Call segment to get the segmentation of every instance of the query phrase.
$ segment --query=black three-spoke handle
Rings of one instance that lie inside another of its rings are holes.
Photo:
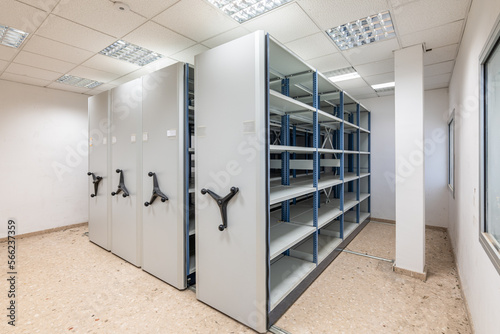
[[[148,175],[149,177],[153,177],[153,187],[152,196],[149,202],[145,202],[143,205],[147,207],[153,203],[157,197],[160,197],[162,202],[166,202],[169,198],[162,192],[161,191],[159,187],[157,177],[155,173],[153,172],[149,172]]]
[[[92,198],[96,196],[97,196],[98,191],[98,187],[100,182],[102,179],[102,177],[101,176],[97,176],[93,173],[92,172],[88,172],[87,175],[92,176],[93,180],[94,189],[94,193],[90,195]]]
[[[222,198],[220,196],[208,189],[202,189],[201,192],[204,195],[208,193],[216,202],[219,207],[223,224],[219,225],[218,230],[223,231],[228,227],[227,222],[227,206],[230,200],[238,193],[239,189],[236,187],[232,187],[229,194]]]
[[[124,179],[123,172],[121,169],[117,169],[116,172],[117,173],[121,174],[120,175],[119,183],[117,191],[111,193],[112,196],[114,196],[123,192],[122,196],[125,198],[125,197],[130,196],[130,195],[124,183]]]

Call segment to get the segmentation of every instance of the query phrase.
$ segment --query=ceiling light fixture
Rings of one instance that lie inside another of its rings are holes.
[[[0,44],[3,45],[15,48],[19,48],[19,47],[24,41],[29,34],[29,33],[10,27],[2,25],[0,25]]]
[[[216,7],[223,11],[224,13],[240,23],[242,23],[253,18],[270,11],[287,3],[293,0],[206,0]]]
[[[360,78],[360,76],[355,70],[353,67],[347,67],[349,68],[345,68],[329,72],[325,74],[328,78],[330,80],[333,82],[339,82],[353,79]]]
[[[99,52],[100,54],[111,57],[116,59],[123,60],[136,65],[140,66],[144,66],[159,59],[164,57],[163,55],[128,42],[121,40],[119,40]]]
[[[103,84],[104,83],[100,82],[89,79],[82,78],[70,75],[65,75],[56,80],[56,82],[60,83],[77,87],[92,89],[99,86]]]
[[[379,90],[390,88],[394,88],[395,86],[395,82],[387,82],[389,83],[385,83],[373,85],[372,86],[373,89],[378,91]]]
[[[371,15],[365,18],[362,18],[327,30],[326,32],[339,48],[341,51],[363,45],[373,43],[378,41],[395,37],[395,32],[390,13],[389,11],[385,11],[378,14]]]

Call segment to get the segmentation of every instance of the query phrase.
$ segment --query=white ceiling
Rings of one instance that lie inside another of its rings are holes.
[[[424,80],[425,90],[448,87],[469,9],[471,0],[372,0],[368,1],[336,0],[297,0],[242,24],[237,23],[204,0],[124,0],[130,7],[130,11],[118,11],[111,0],[0,0],[0,23],[29,32],[28,38],[18,50],[0,45],[0,79],[90,95],[96,94],[178,61],[193,63],[195,55],[256,30],[265,30],[321,72],[353,66],[362,77],[337,84],[357,99],[394,94],[390,92],[377,93],[370,86],[394,80],[393,51],[408,46],[424,43],[429,51],[424,54]],[[343,51],[339,50],[325,33],[327,29],[386,10],[390,11],[396,30],[396,38]],[[167,57],[143,67],[100,55],[100,51],[118,39],[122,39],[160,53]],[[65,74],[69,74],[106,83],[92,90],[60,84],[54,81]]]

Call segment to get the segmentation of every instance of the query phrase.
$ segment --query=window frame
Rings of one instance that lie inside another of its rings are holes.
[[[479,81],[480,90],[479,101],[480,108],[479,117],[479,219],[479,239],[480,243],[487,254],[496,270],[500,275],[500,241],[498,241],[486,231],[486,187],[485,183],[486,171],[486,137],[487,133],[485,128],[487,99],[485,97],[485,92],[486,76],[485,65],[491,55],[496,48],[500,48],[500,15],[499,15],[494,26],[480,55],[479,60],[479,72],[480,76]]]
[[[454,200],[455,196],[455,147],[456,149],[455,142],[455,130],[456,126],[455,117],[455,110],[454,108],[447,123],[448,125],[447,129],[448,131],[448,172],[447,170],[448,176],[448,187],[451,192]],[[453,137],[450,136],[450,125],[453,125]],[[450,150],[453,146],[453,151]],[[450,173],[451,170],[454,173]],[[453,156],[450,154],[453,153]]]

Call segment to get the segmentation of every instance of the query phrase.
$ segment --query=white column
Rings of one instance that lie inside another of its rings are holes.
[[[421,44],[395,51],[395,128],[396,192],[396,255],[395,270],[406,274],[424,274],[425,270],[425,198],[424,175],[424,131],[423,126],[424,122],[423,91],[423,49]]]

